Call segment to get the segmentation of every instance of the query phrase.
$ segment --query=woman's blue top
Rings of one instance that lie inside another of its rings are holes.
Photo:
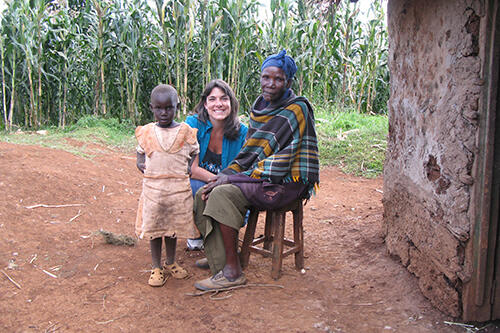
[[[209,119],[204,123],[198,119],[198,115],[187,116],[185,121],[190,127],[198,129],[197,134],[197,138],[200,148],[199,163],[203,162],[206,153],[208,149],[212,127],[213,127]],[[222,169],[225,169],[236,156],[239,152],[245,141],[248,129],[248,127],[241,122],[239,137],[234,140],[229,140],[224,135],[223,140],[221,161],[222,163]]]

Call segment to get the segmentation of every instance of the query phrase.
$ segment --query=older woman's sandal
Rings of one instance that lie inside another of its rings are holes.
[[[171,275],[176,279],[184,279],[188,277],[188,275],[187,271],[183,268],[176,262],[172,263],[174,264],[169,265],[165,264],[164,266],[164,270]]]
[[[160,287],[164,285],[168,278],[169,277],[164,274],[164,270],[160,268],[154,268],[151,272],[150,278],[149,279],[148,284],[153,287]]]

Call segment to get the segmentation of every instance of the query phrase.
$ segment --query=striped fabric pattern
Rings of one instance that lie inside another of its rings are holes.
[[[309,185],[310,193],[319,183],[319,158],[314,116],[312,108],[306,98],[293,96],[287,103],[280,107],[272,109],[268,108],[259,111],[254,108],[251,115],[246,143],[236,158],[223,172],[227,174],[236,173],[242,173],[251,177],[279,184],[290,182],[301,182]]]

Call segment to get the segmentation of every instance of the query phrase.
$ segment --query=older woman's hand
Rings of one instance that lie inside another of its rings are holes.
[[[210,193],[215,187],[219,185],[228,184],[229,182],[228,176],[224,174],[219,174],[211,178],[207,184],[203,186],[202,193],[202,198],[205,202],[207,200]]]

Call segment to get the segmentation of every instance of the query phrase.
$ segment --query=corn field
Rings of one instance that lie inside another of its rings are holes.
[[[150,90],[159,83],[169,83],[178,89],[181,103],[180,116],[188,114],[197,101],[205,84],[213,78],[222,78],[232,86],[241,104],[241,113],[245,114],[260,91],[259,78],[261,61],[267,56],[284,48],[295,58],[299,69],[293,87],[297,94],[304,95],[318,105],[334,104],[353,108],[363,113],[385,113],[388,96],[387,41],[385,15],[379,0],[372,2],[370,21],[362,17],[357,4],[342,0],[337,6],[334,1],[270,0],[270,18],[264,21],[259,0],[58,0],[10,0],[1,14],[0,39],[2,127],[8,131],[18,128],[62,127],[74,123],[83,116],[91,115],[127,120],[137,125],[153,119],[148,107]]]

